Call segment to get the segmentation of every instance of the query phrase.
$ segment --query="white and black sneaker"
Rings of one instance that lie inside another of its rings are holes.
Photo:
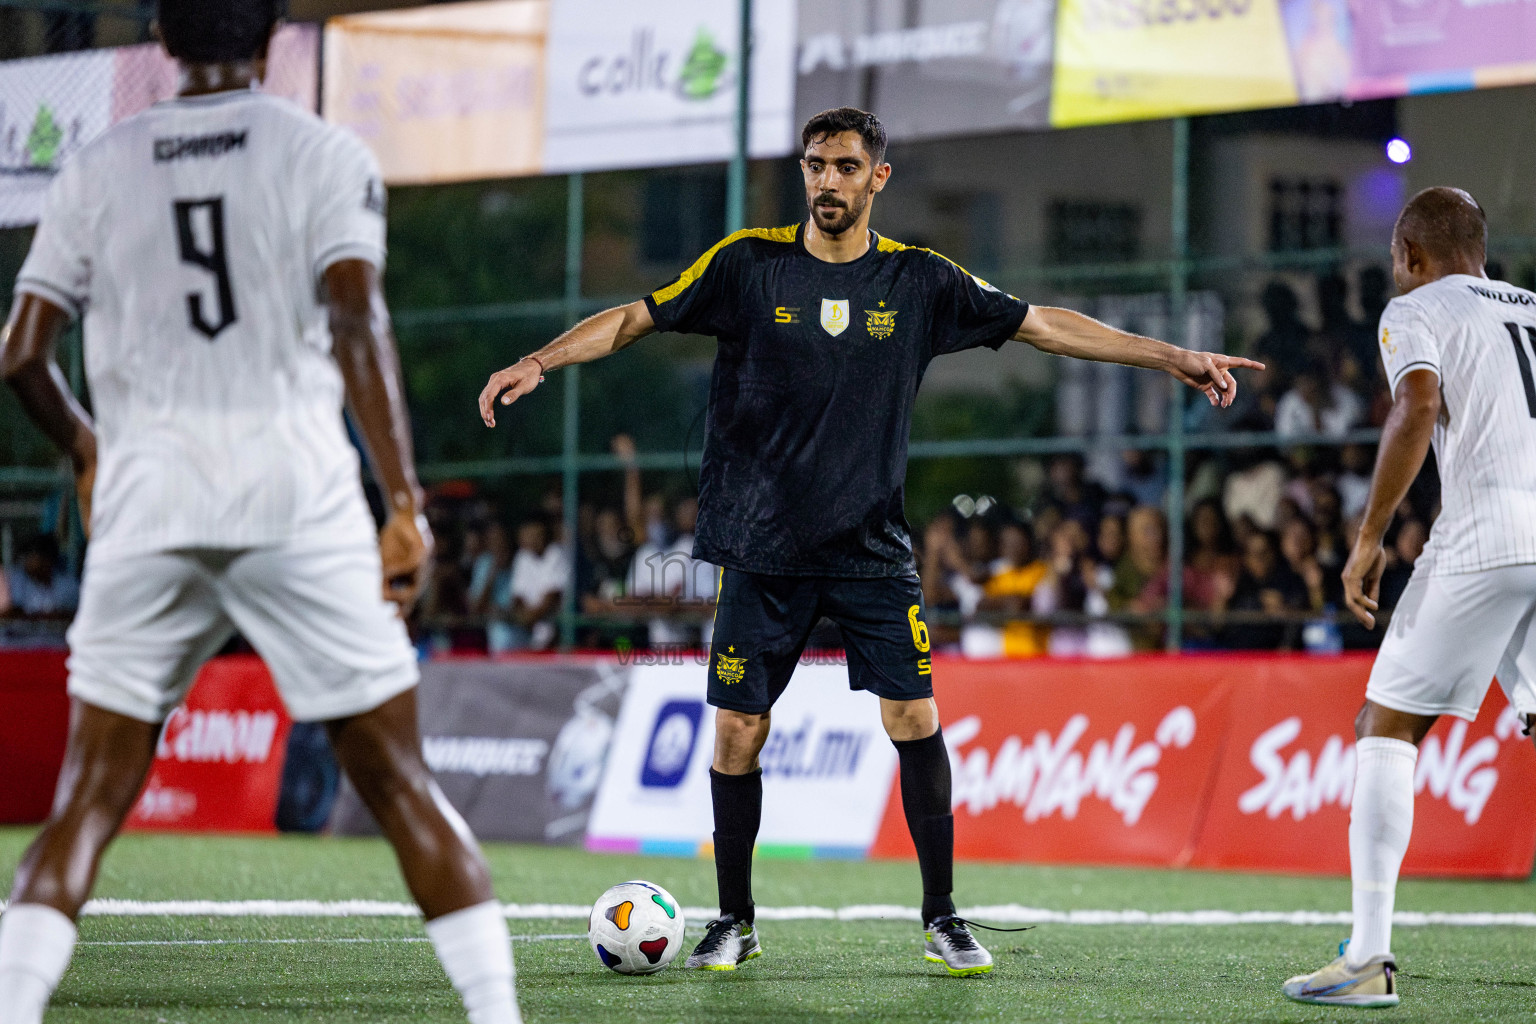
[[[753,924],[739,921],[732,913],[709,922],[705,935],[685,962],[684,968],[721,971],[735,970],[737,966],[763,954]]]
[[[957,977],[967,977],[991,972],[993,962],[990,953],[975,940],[964,919],[950,913],[927,924],[924,959],[930,962],[942,963],[950,975]]]

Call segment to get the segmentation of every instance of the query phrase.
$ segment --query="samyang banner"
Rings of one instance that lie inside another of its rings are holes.
[[[176,94],[177,66],[156,43],[0,62],[0,229],[36,223],[48,184],[61,163],[112,125]],[[288,24],[279,29],[270,48],[265,91],[293,101],[310,110],[317,109],[319,32],[313,24]]]

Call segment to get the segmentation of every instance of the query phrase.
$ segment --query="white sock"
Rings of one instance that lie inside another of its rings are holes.
[[[0,1024],[40,1024],[48,1000],[59,983],[70,961],[77,936],[76,926],[67,916],[53,908],[37,904],[13,904],[0,917]]]
[[[522,1024],[515,997],[513,960],[509,934],[499,903],[491,901],[447,914],[427,922],[425,926],[448,977],[462,998],[471,1024]]]
[[[1349,963],[1362,966],[1369,958],[1390,954],[1392,919],[1398,873],[1410,839],[1414,807],[1414,775],[1418,748],[1404,741],[1380,737],[1361,738],[1356,745],[1357,764],[1350,819],[1349,840],[1353,888],[1353,933],[1346,953]]]

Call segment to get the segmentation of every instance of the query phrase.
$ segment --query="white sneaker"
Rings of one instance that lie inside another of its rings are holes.
[[[684,968],[723,971],[734,970],[741,964],[763,954],[753,924],[740,922],[734,915],[724,915],[709,923],[705,936],[685,962]]]
[[[924,959],[930,962],[943,963],[950,975],[957,977],[980,975],[991,971],[993,962],[990,953],[977,942],[962,918],[954,915],[945,915],[927,924]]]
[[[1395,983],[1395,962],[1390,954],[1371,958],[1365,965],[1350,965],[1341,948],[1341,955],[1325,966],[1309,974],[1295,976],[1284,983],[1281,990],[1286,997],[1299,1002],[1315,1004],[1349,1006],[1364,1008],[1395,1006],[1400,1002]]]

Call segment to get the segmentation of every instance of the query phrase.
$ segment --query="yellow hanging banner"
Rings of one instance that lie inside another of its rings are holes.
[[[1057,16],[1056,49],[1051,124],[1059,127],[1296,104],[1297,95],[1277,0],[1059,0]]]

